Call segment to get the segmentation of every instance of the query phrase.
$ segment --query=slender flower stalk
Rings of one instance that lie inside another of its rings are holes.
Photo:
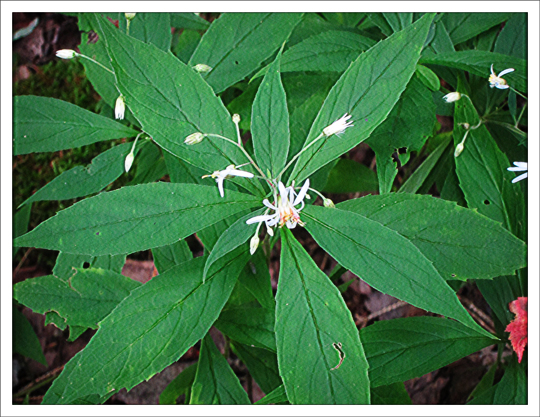
[[[229,165],[225,170],[220,171],[216,171],[213,173],[208,175],[204,175],[202,178],[210,177],[215,179],[218,186],[219,192],[221,197],[224,197],[224,192],[223,183],[226,178],[230,178],[234,176],[249,178],[253,178],[254,176],[252,173],[236,169],[237,167],[233,165]]]
[[[526,172],[518,176],[512,180],[512,183],[515,183],[519,181],[528,177],[528,172],[527,162],[514,162],[512,163],[516,166],[507,168],[508,171],[516,171],[521,172],[519,171],[524,171]]]

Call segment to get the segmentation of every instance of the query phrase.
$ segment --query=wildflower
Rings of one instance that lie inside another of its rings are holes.
[[[125,13],[125,17],[127,20],[131,20],[135,17],[136,13]]]
[[[495,88],[502,89],[508,89],[509,87],[506,81],[502,78],[501,77],[506,74],[514,71],[514,69],[513,68],[509,68],[502,71],[497,75],[494,73],[493,64],[491,66],[491,73],[489,77],[490,88],[497,87]]]
[[[518,362],[520,363],[522,359],[524,351],[528,341],[528,297],[518,297],[517,299],[509,303],[509,310],[516,315],[515,319],[506,327],[505,331],[510,333],[510,339],[512,346],[518,357]]]
[[[527,162],[514,162],[512,163],[516,166],[507,168],[507,170],[512,171],[527,171]],[[512,180],[512,183],[515,183],[519,181],[528,177],[528,172],[524,172],[526,173],[520,175]]]
[[[447,94],[442,98],[446,101],[445,102],[449,103],[454,102],[460,100],[462,96],[461,93],[457,92],[452,92]]]
[[[338,135],[342,133],[349,127],[354,126],[351,122],[347,122],[352,116],[345,113],[342,117],[334,122],[330,125],[323,129],[323,134],[327,137],[334,135]]]
[[[273,236],[273,232],[271,228],[279,224],[279,228],[285,225],[290,229],[296,228],[296,224],[304,225],[300,218],[299,213],[303,208],[305,204],[303,201],[309,188],[309,178],[304,184],[298,194],[295,193],[294,186],[286,187],[280,181],[278,185],[279,195],[275,197],[275,201],[272,205],[268,199],[263,200],[263,204],[275,212],[272,214],[268,214],[256,216],[246,221],[247,225],[259,222],[265,222],[269,234]],[[296,208],[299,204],[302,207]]]
[[[224,197],[224,192],[223,183],[225,178],[230,178],[236,176],[250,178],[255,177],[252,173],[236,169],[235,165],[230,165],[224,170],[220,171],[216,171],[209,175],[204,175],[202,178],[210,177],[215,179],[218,186],[219,191],[221,197]]]
[[[213,68],[205,64],[197,64],[192,68],[196,71],[200,73],[207,73],[211,71],[212,69]]]
[[[63,50],[59,50],[56,52],[56,56],[62,59],[71,59],[77,56],[78,55],[74,50],[66,49],[61,49]]]
[[[241,119],[239,114],[233,114],[232,119],[233,123],[237,124],[239,123]]]
[[[463,152],[464,148],[464,142],[460,142],[456,147],[454,154],[454,158],[455,156],[456,158]]]
[[[260,240],[257,233],[251,238],[250,243],[250,254],[253,255],[256,251],[260,242]]]
[[[192,145],[200,143],[204,138],[205,137],[202,133],[198,132],[191,134],[185,138],[184,143],[188,145]]]
[[[121,94],[117,99],[115,105],[115,118],[119,120],[120,120],[124,119],[125,109],[125,100],[124,98]]]
[[[134,155],[133,150],[126,156],[125,161],[125,172],[127,173],[130,169],[133,163],[134,159]]]

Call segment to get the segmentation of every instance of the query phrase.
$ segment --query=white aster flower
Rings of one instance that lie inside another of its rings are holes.
[[[332,135],[338,135],[342,133],[349,127],[353,126],[352,121],[348,122],[348,121],[352,116],[345,113],[342,117],[334,122],[330,125],[323,129],[323,134],[328,137]]]
[[[77,56],[78,54],[73,50],[67,49],[64,49],[56,51],[56,56],[62,59],[71,59]]]
[[[234,176],[244,177],[248,178],[252,178],[255,176],[252,173],[236,169],[235,165],[230,165],[224,170],[220,171],[216,171],[213,173],[208,175],[204,175],[202,178],[210,177],[215,179],[218,186],[219,192],[221,197],[224,197],[224,192],[223,183],[225,178],[230,178]]]
[[[514,162],[512,163],[516,166],[507,168],[507,170],[512,171],[528,171],[527,162]],[[528,172],[525,172],[512,180],[512,183],[515,183],[519,181],[528,177]]]
[[[460,100],[462,96],[461,93],[457,92],[453,92],[446,94],[443,98],[444,101],[448,103],[454,102]]]
[[[285,224],[290,229],[295,228],[297,224],[304,225],[300,218],[299,214],[305,204],[303,201],[309,188],[309,180],[308,178],[297,195],[293,186],[285,187],[281,181],[278,185],[279,195],[275,196],[275,201],[272,205],[268,199],[263,200],[263,204],[275,212],[272,214],[268,214],[256,216],[246,221],[247,225],[259,222],[265,222],[268,232],[272,237],[273,231],[271,228],[277,225],[282,228]],[[297,208],[298,204],[301,207]]]
[[[497,75],[494,73],[493,64],[491,66],[491,73],[489,77],[490,88],[497,87],[495,88],[502,89],[508,89],[509,87],[506,81],[502,78],[501,77],[506,74],[514,71],[514,69],[513,68],[509,68],[502,71]]]
[[[120,120],[124,119],[125,109],[125,100],[124,98],[121,94],[117,99],[115,105],[115,118],[119,120]]]

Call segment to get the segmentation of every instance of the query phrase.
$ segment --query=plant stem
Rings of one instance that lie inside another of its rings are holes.
[[[96,64],[104,69],[114,75],[115,73],[108,68],[106,67],[102,64],[87,56],[79,53],[78,52],[77,56],[85,58]]]
[[[325,136],[322,132],[320,135],[302,149],[290,160],[278,175],[277,178],[278,182],[283,174],[292,164],[295,161],[299,158],[301,154],[311,147],[312,145],[323,137],[325,137]]]

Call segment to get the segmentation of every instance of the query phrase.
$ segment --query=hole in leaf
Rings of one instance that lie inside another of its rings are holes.
[[[407,151],[407,147],[402,147],[398,149],[398,154],[405,154]]]
[[[487,200],[484,200],[484,204],[487,205],[491,204],[490,203],[489,200],[485,199]]]
[[[237,61],[235,61],[235,64],[238,65],[240,63]]]
[[[452,272],[451,277],[456,277],[456,274],[453,274]]]
[[[89,266],[91,266],[89,262],[84,262],[82,266],[84,268],[82,269],[87,269],[91,267]]]

